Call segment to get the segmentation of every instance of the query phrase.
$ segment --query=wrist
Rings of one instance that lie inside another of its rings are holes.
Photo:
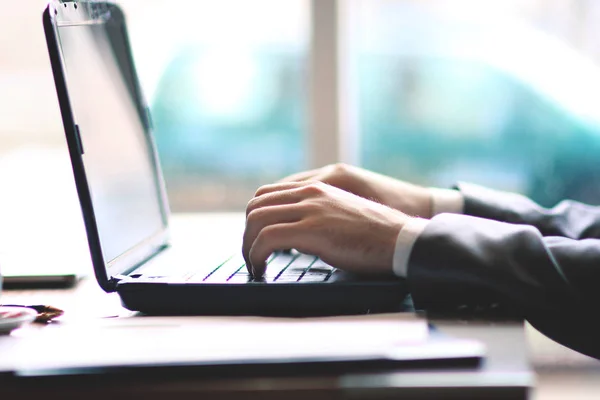
[[[380,232],[380,234],[374,235],[379,237],[377,241],[379,249],[376,253],[378,256],[371,260],[375,269],[381,273],[393,275],[395,274],[393,266],[397,247],[398,235],[413,218],[399,211],[392,209],[392,214],[388,215],[384,226]]]
[[[392,269],[395,275],[399,277],[406,278],[407,274],[409,258],[414,244],[428,224],[428,220],[421,218],[409,218],[398,233],[395,244],[392,265]]]
[[[462,214],[464,209],[464,197],[458,190],[434,188],[429,188],[431,209],[431,217],[444,213],[449,213]]]
[[[410,184],[404,184],[402,188],[398,192],[396,198],[398,203],[393,206],[400,211],[408,214],[412,217],[423,218],[428,219],[432,217],[432,196],[429,188],[419,186]]]

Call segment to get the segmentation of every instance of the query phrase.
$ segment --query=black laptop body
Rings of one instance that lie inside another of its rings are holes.
[[[209,251],[211,243],[199,243],[191,257],[170,257],[173,249],[169,239],[169,211],[162,174],[153,137],[150,113],[141,92],[129,44],[124,15],[117,5],[99,1],[83,2],[51,2],[43,13],[43,22],[64,128],[96,278],[100,286],[107,292],[117,292],[128,309],[151,314],[276,315],[287,316],[349,314],[400,311],[407,295],[405,281],[398,279],[361,279],[328,266],[315,257],[293,252],[273,255],[267,269],[267,279],[259,282],[249,280],[241,255],[229,257],[225,253],[219,262],[207,261],[203,255]]]

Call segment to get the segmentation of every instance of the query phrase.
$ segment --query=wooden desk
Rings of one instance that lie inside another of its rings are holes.
[[[479,390],[470,390],[471,397],[489,397],[489,387],[495,387],[496,398],[526,398],[527,386],[532,385],[532,376],[527,369],[525,339],[521,323],[501,323],[491,324],[483,322],[434,321],[442,331],[461,337],[477,338],[487,344],[490,352],[485,364],[480,370],[420,371],[389,373],[351,374],[336,376],[312,376],[288,378],[227,379],[203,381],[187,378],[170,377],[162,381],[132,381],[96,376],[92,379],[76,380],[50,378],[33,387],[28,382],[3,385],[2,399],[9,399],[6,390],[13,390],[14,398],[32,398],[50,394],[67,398],[84,396],[88,399],[105,399],[111,396],[142,395],[146,398],[166,398],[175,395],[179,398],[196,398],[200,395],[223,398],[284,398],[288,399],[323,398],[392,398],[401,395],[405,398],[438,398],[439,394],[446,398],[464,398],[465,392],[460,388],[478,386]],[[3,293],[3,302],[22,304],[51,304],[64,309],[66,313],[61,322],[67,325],[73,321],[91,320],[110,317],[129,318],[133,317],[131,312],[122,308],[116,295],[103,293],[92,279],[85,279],[76,288],[64,290],[7,291]],[[25,328],[26,336],[34,334],[46,327],[36,325]],[[3,340],[0,336],[0,348]]]
[[[432,322],[443,332],[460,337],[479,339],[487,345],[489,353],[486,362],[479,371],[424,371],[369,374],[350,374],[338,376],[312,376],[289,378],[264,377],[252,379],[228,379],[205,381],[189,378],[170,377],[162,381],[125,381],[117,379],[104,379],[100,376],[75,382],[71,380],[51,379],[45,381],[43,387],[22,386],[18,382],[2,388],[2,399],[46,396],[68,398],[105,399],[111,396],[122,397],[141,394],[146,398],[169,398],[175,396],[182,399],[203,397],[234,398],[284,398],[289,399],[324,398],[506,398],[562,399],[571,398],[597,398],[600,393],[600,384],[595,377],[600,370],[600,362],[577,354],[549,340],[529,326],[518,322],[502,322],[437,320]],[[2,303],[31,304],[50,304],[65,310],[64,322],[113,317],[128,318],[133,314],[121,307],[118,296],[102,292],[91,277],[81,282],[76,288],[63,290],[5,291],[2,296]],[[528,366],[527,355],[537,374],[536,390],[531,393],[527,389],[533,382]],[[211,225],[211,218],[222,222],[222,216],[202,217],[203,226]],[[176,224],[198,223],[188,216],[176,221]],[[44,327],[32,326],[27,329],[33,334]],[[463,387],[478,387],[480,391],[471,389],[467,397]],[[485,388],[495,387],[494,397]],[[214,229],[211,234],[214,241]]]

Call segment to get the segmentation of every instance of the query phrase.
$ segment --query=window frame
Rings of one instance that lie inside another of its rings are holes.
[[[353,84],[356,78],[355,69],[351,67],[350,38],[352,2],[340,0],[311,0],[310,5],[309,92],[307,110],[308,128],[306,138],[306,153],[309,168],[318,168],[329,164],[341,162],[352,164],[359,164],[358,144],[359,134],[358,128],[357,85]]]

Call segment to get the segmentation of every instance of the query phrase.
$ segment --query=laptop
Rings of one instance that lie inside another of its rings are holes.
[[[272,315],[291,316],[353,314],[400,311],[407,296],[405,281],[397,278],[364,278],[335,269],[314,256],[293,252],[278,252],[269,258],[265,279],[254,281],[248,274],[240,251],[217,258],[207,256],[211,251],[211,243],[199,243],[184,249],[169,239],[169,210],[164,183],[153,137],[151,116],[141,91],[128,40],[124,14],[117,5],[103,2],[70,2],[50,3],[43,14],[44,28],[65,132],[95,275],[100,286],[107,292],[117,292],[126,308],[150,314],[247,315]],[[242,248],[236,236],[232,237],[232,249]]]

